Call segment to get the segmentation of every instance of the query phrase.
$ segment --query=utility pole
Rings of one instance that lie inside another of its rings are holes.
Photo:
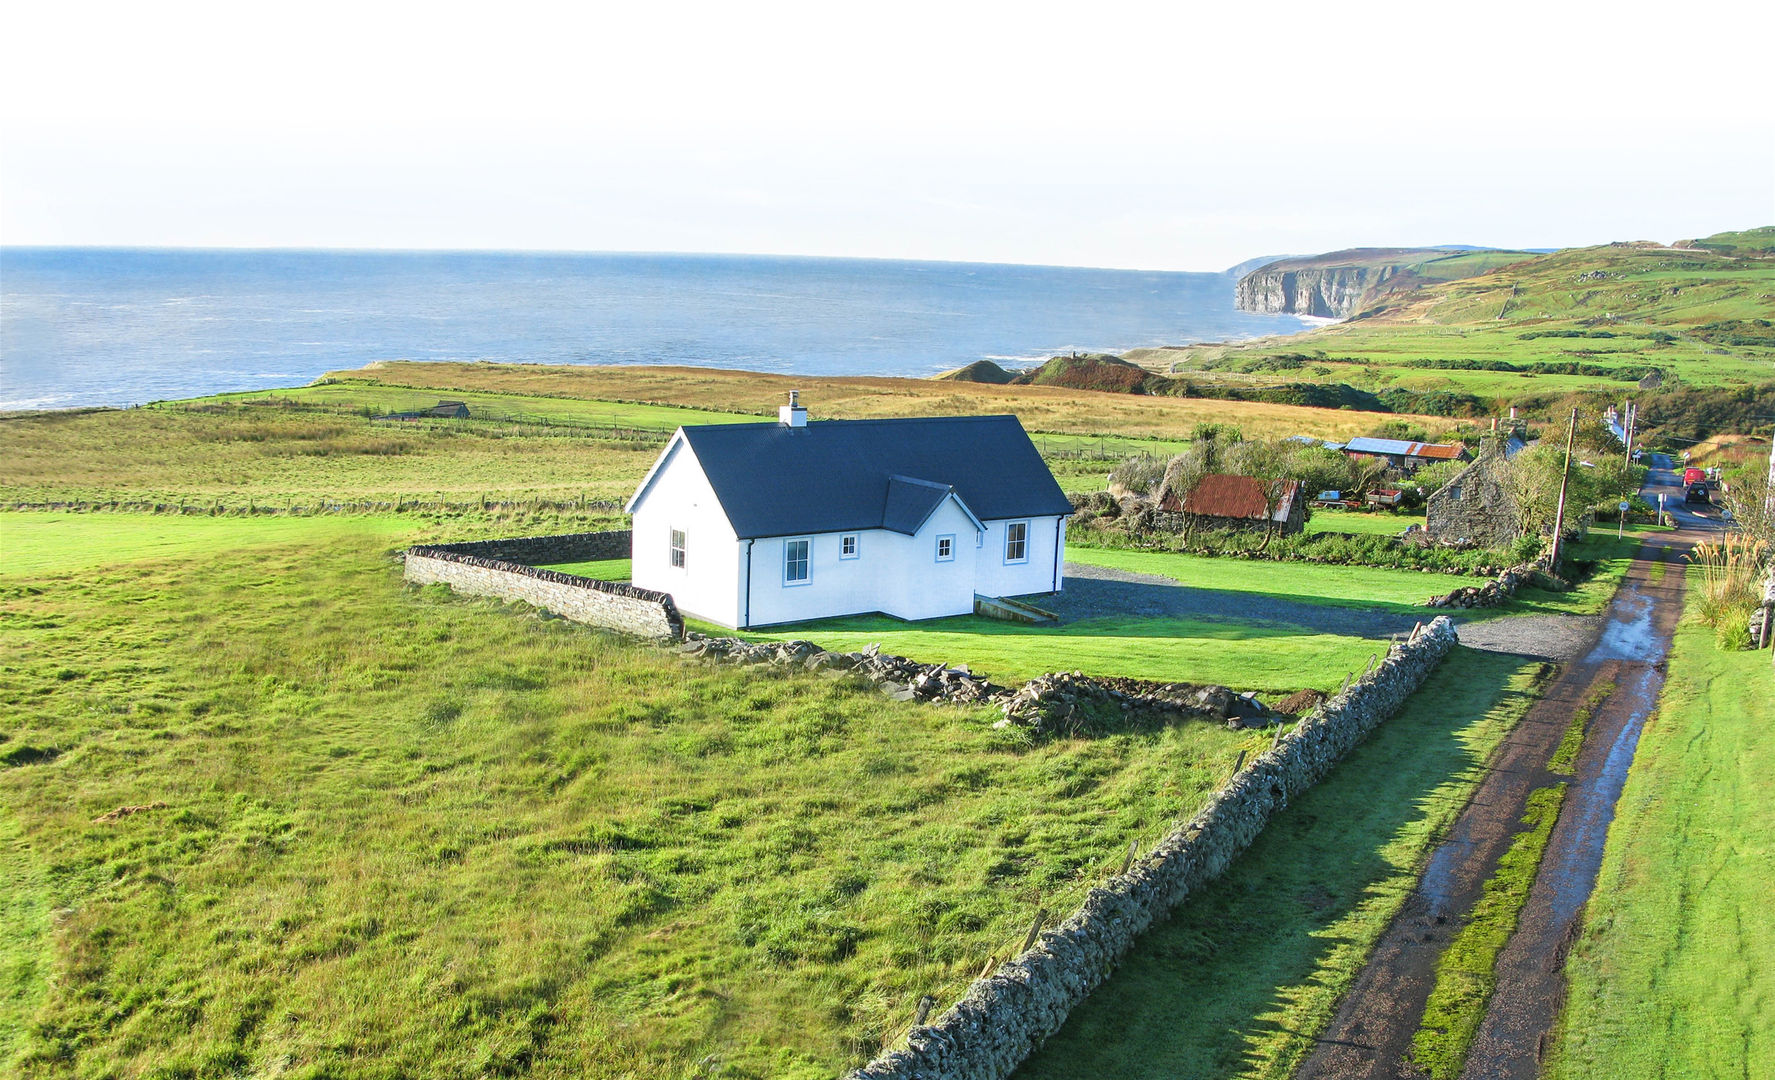
[[[1575,434],[1575,426],[1579,411],[1575,406],[1571,411],[1568,427],[1568,435],[1558,497],[1552,542],[1549,572],[1557,577],[1559,572],[1563,524]]]
[[[1637,417],[1637,408],[1635,403],[1630,399],[1625,402],[1623,415],[1625,438],[1625,462],[1630,465],[1632,461],[1633,440]]]

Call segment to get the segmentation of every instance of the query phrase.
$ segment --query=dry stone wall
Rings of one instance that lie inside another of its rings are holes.
[[[608,531],[497,539],[432,546],[436,550],[529,566],[611,559],[630,558],[632,546],[631,530],[612,530]]]
[[[1162,840],[1152,852],[1106,884],[1091,891],[1080,908],[1058,926],[1042,931],[1027,950],[970,986],[961,1000],[932,1022],[913,1028],[903,1048],[888,1052],[850,1075],[852,1080],[992,1080],[1009,1076],[1028,1054],[1058,1030],[1070,1012],[1104,981],[1139,936],[1192,892],[1214,878],[1259,835],[1273,814],[1325,776],[1348,751],[1403,704],[1456,642],[1455,627],[1447,617],[1439,617],[1405,643],[1392,646],[1384,660],[1316,710],[1224,786],[1195,817]]]
[[[459,550],[483,545],[467,544],[442,547],[414,547],[405,552],[405,579],[416,584],[445,584],[459,593],[527,603],[573,621],[650,639],[679,640],[684,636],[684,623],[670,595],[625,584],[581,577]],[[612,549],[587,542],[581,546],[564,545],[548,549],[538,561],[576,561],[617,556],[598,554],[558,554],[562,552],[606,551]],[[486,544],[515,544],[519,541],[491,541]],[[573,538],[535,538],[538,542]],[[612,534],[579,534],[606,537]]]

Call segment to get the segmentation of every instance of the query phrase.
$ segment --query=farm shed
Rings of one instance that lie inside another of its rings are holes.
[[[1466,448],[1459,444],[1438,444],[1406,440],[1359,437],[1350,440],[1342,446],[1342,452],[1353,457],[1371,457],[1385,459],[1390,467],[1408,473],[1423,465],[1442,461],[1466,459]]]
[[[1166,491],[1159,508],[1162,513],[1181,516],[1187,526],[1215,528],[1263,528],[1267,523],[1283,534],[1300,533],[1305,527],[1306,509],[1300,482],[1296,480],[1276,480],[1274,506],[1269,496],[1269,484],[1258,478],[1240,475],[1210,474],[1205,476],[1180,500],[1174,491]]]

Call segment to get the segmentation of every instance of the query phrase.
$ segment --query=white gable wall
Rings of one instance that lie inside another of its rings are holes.
[[[1059,587],[1056,569],[1064,560],[1064,518],[1049,516],[1026,519],[988,520],[975,571],[975,588],[980,594],[988,596],[1015,596],[1056,591]],[[1028,525],[1028,557],[1023,563],[1006,563],[1006,526],[1013,521],[1026,521]]]
[[[676,439],[654,472],[651,485],[633,508],[632,582],[638,587],[671,593],[680,612],[724,625],[737,627],[740,616],[738,605],[740,575],[739,552],[741,546],[689,445]],[[681,569],[670,565],[670,532],[676,528],[686,533],[686,565]]]

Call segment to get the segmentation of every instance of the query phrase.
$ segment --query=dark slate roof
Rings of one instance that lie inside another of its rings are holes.
[[[951,485],[935,483],[899,475],[888,477],[886,503],[882,518],[882,528],[908,535],[914,535],[944,501],[954,495],[959,499]]]
[[[773,423],[688,426],[681,429],[740,539],[878,528],[914,531],[952,490],[978,521],[1071,514],[1071,505],[1014,415],[809,422],[799,429]]]

